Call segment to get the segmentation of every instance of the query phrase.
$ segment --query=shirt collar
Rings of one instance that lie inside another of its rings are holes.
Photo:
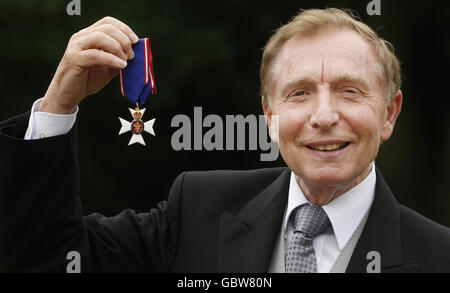
[[[353,188],[322,207],[325,211],[330,220],[340,251],[344,248],[363,218],[369,210],[373,201],[375,192],[376,176],[374,163],[372,163],[370,174],[359,184]],[[288,199],[288,203],[284,220],[283,227],[286,230],[288,220],[292,211],[297,207],[309,202],[303,193],[297,182],[295,174],[291,171]]]

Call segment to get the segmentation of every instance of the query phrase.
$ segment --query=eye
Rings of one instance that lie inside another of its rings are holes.
[[[345,86],[347,87],[342,87],[341,90],[341,92],[346,93],[352,94],[356,94],[360,92],[355,88],[353,87]]]
[[[361,92],[357,89],[353,87],[345,87],[340,90],[340,91],[342,95],[349,97],[355,97],[359,96],[360,93],[361,95]]]
[[[301,96],[305,95],[305,91],[297,90],[299,91],[295,91],[293,94],[293,96]]]
[[[306,100],[307,100],[311,93],[308,89],[301,88],[303,89],[296,89],[290,92],[286,97],[286,101],[296,103],[303,102]]]

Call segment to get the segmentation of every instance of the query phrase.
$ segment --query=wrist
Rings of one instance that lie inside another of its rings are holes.
[[[42,112],[46,112],[56,114],[60,114],[65,115],[72,114],[76,112],[77,106],[75,105],[65,105],[59,102],[57,102],[45,96],[42,101],[38,111]]]

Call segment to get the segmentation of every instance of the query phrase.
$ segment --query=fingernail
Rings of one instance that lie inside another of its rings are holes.
[[[132,32],[131,38],[133,43],[139,42],[138,41],[139,39],[137,35],[133,33]]]
[[[130,60],[134,58],[135,56],[135,54],[133,50],[131,49],[130,49],[127,54],[128,54],[128,57]]]
[[[127,66],[127,62],[122,60],[120,60],[119,63],[119,67],[122,69],[126,67]]]

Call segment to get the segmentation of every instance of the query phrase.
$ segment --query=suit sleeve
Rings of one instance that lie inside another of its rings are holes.
[[[105,217],[99,214],[94,214],[84,217],[79,198],[79,169],[77,151],[76,124],[68,134],[35,140],[23,140],[28,123],[30,112],[7,120],[0,123],[0,265],[8,272],[65,272],[69,261],[66,257],[70,251],[77,251],[81,257],[81,272],[163,272],[170,271],[177,243],[179,204],[184,173],[177,178],[171,189],[168,202],[162,202],[155,208],[146,213],[137,213],[132,210],[126,210],[114,217]]]

